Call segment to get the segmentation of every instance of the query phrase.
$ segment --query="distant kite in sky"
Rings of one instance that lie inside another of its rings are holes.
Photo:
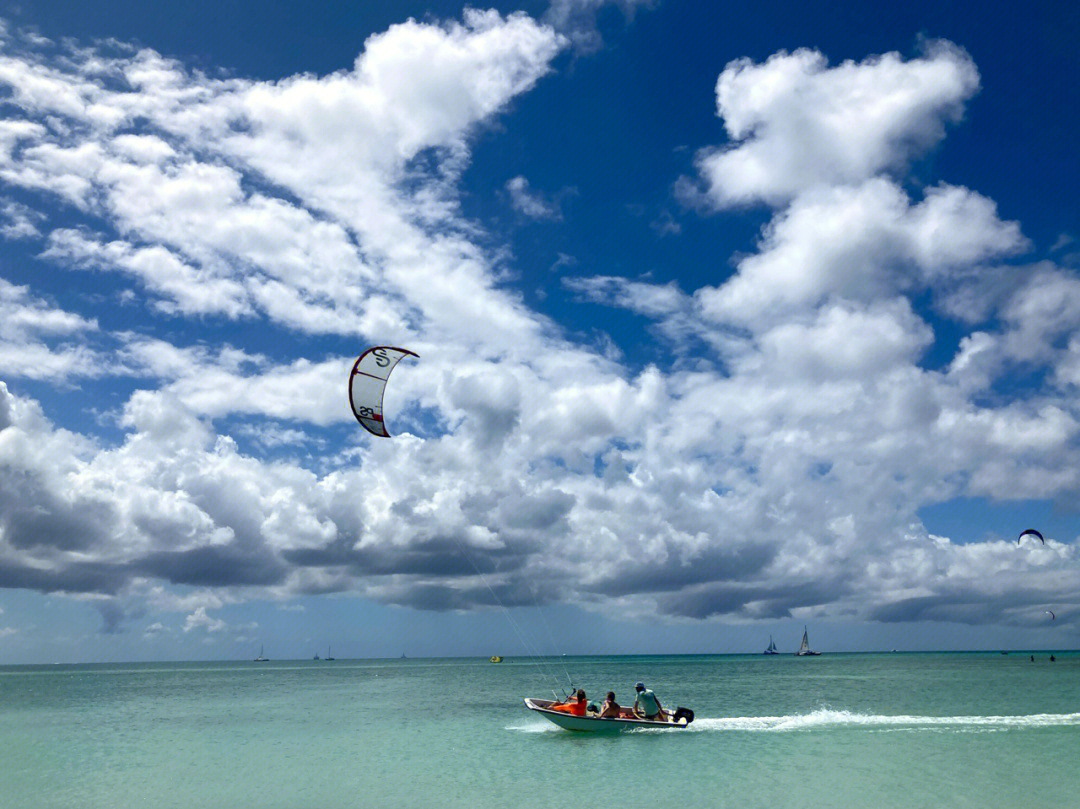
[[[368,349],[359,356],[352,368],[349,381],[349,398],[352,411],[357,420],[372,434],[382,437],[390,437],[385,425],[383,415],[383,394],[389,375],[400,360],[406,356],[419,357],[415,353],[406,349],[384,346],[377,346]]]
[[[1045,610],[1044,612],[1051,615],[1052,620],[1056,620],[1056,616],[1053,611],[1049,610]]]
[[[1035,529],[1030,529],[1030,528],[1023,531],[1019,536],[1017,540],[1018,546],[1021,542],[1022,538],[1026,535],[1030,535],[1036,537],[1045,545],[1045,541],[1042,534]]]

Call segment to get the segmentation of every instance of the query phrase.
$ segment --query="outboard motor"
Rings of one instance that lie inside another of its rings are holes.
[[[688,708],[679,706],[675,711],[672,718],[673,723],[678,724],[682,723],[687,725],[693,722],[694,718],[694,711]]]

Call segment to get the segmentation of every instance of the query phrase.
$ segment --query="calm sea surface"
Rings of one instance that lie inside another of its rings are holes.
[[[549,680],[534,661],[513,657],[500,664],[470,659],[365,660],[0,667],[0,806],[26,808],[128,807],[333,809],[337,807],[771,807],[1080,807],[1080,656],[1017,653],[828,655],[816,658],[713,656],[565,658],[566,667],[590,698],[612,688],[625,704],[637,679],[645,680],[667,706],[692,706],[698,718],[688,731],[637,731],[610,737],[564,732],[522,708],[521,696],[549,696],[555,673],[565,681],[562,660],[544,660]]]

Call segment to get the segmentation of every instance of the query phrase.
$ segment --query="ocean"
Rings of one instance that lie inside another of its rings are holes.
[[[437,659],[106,664],[0,667],[0,805],[6,809],[175,808],[325,809],[379,807],[737,807],[1080,807],[1080,655],[1058,652],[1052,664],[1048,652],[1016,653],[838,654],[811,658],[750,656],[576,657],[535,660]],[[523,708],[523,696],[547,697],[568,675],[594,699],[612,688],[622,704],[632,703],[633,682],[644,679],[667,707],[691,706],[697,717],[689,729],[592,735],[565,732]]]

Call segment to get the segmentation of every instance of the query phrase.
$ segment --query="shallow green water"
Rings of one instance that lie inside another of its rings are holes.
[[[563,732],[522,708],[520,697],[551,695],[536,663],[511,657],[499,665],[472,659],[242,663],[128,664],[0,668],[0,807],[289,807],[641,807],[975,807],[1080,806],[1080,656],[1059,653],[1057,663],[1010,654],[829,655],[806,660],[787,656],[566,658],[566,667],[591,698],[611,688],[629,703],[634,680],[645,679],[667,706],[690,705],[698,717],[689,731],[639,731],[610,737]],[[562,676],[562,661],[546,661],[548,674]]]

